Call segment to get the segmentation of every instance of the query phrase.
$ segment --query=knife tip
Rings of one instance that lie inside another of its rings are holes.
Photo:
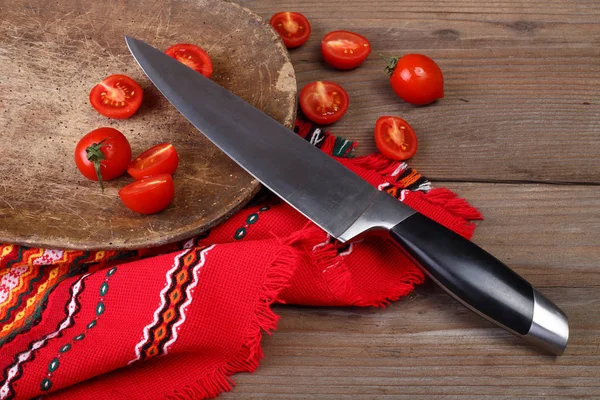
[[[129,51],[133,53],[133,48],[137,45],[139,41],[136,39],[128,35],[124,35],[125,42]]]

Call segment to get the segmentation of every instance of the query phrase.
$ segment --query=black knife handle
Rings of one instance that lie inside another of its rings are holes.
[[[488,319],[521,335],[526,335],[532,325],[534,306],[534,290],[528,282],[493,256],[470,241],[419,213],[415,213],[393,227],[390,231],[391,236],[409,256],[413,258],[432,279],[459,301]]]

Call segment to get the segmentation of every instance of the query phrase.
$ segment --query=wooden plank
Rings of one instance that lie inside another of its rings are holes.
[[[296,399],[420,399],[433,398],[456,399],[486,399],[541,397],[546,398],[600,398],[600,260],[600,187],[463,183],[438,183],[454,190],[481,210],[486,220],[479,222],[474,240],[506,262],[566,311],[570,321],[571,337],[565,355],[557,358],[541,354],[519,339],[471,313],[429,282],[417,288],[416,292],[385,309],[325,308],[278,306],[276,311],[282,316],[277,333],[263,340],[266,356],[256,373],[236,375],[237,387],[223,398],[240,399],[267,398]]]
[[[464,0],[457,2],[424,2],[413,0],[388,0],[373,2],[354,0],[333,0],[326,2],[298,2],[290,0],[250,0],[241,2],[268,19],[275,11],[292,10],[304,13],[312,23],[312,35],[305,45],[290,52],[300,87],[313,80],[331,80],[341,84],[350,93],[351,105],[346,116],[330,128],[336,133],[358,139],[361,144],[359,153],[375,151],[372,133],[377,116],[392,114],[405,117],[416,129],[421,147],[411,163],[430,178],[469,180],[516,180],[562,182],[600,182],[600,170],[597,163],[600,143],[597,139],[600,128],[600,3],[595,1],[501,1],[484,4],[475,0]],[[437,60],[445,75],[446,98],[429,107],[414,107],[402,102],[391,90],[383,70],[383,62],[376,54],[399,55],[410,52],[421,52]],[[374,51],[364,65],[353,71],[341,72],[325,66],[320,55],[320,41],[325,33],[337,29],[354,30],[370,38]]]

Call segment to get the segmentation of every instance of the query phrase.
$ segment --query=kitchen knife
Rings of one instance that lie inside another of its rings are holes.
[[[376,189],[358,176],[270,117],[214,82],[160,51],[141,41],[125,36],[126,43],[140,67],[164,96],[200,131],[225,153],[264,185],[335,238],[343,242],[364,234],[382,234],[394,242],[423,269],[429,277],[465,306],[510,332],[527,340],[556,355],[562,354],[567,344],[569,333],[567,317],[559,308],[508,267],[475,244],[417,212],[388,194]]]

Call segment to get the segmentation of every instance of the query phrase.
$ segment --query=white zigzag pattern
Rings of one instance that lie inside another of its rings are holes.
[[[193,282],[187,287],[186,291],[187,295],[187,299],[179,308],[181,318],[173,325],[172,330],[172,337],[163,347],[164,354],[167,354],[169,347],[177,340],[179,327],[185,322],[186,316],[185,312],[187,307],[192,301],[192,295],[191,293],[198,283],[198,277],[199,271],[204,264],[206,259],[205,256],[208,251],[212,249],[216,245],[213,245],[201,251],[199,263],[194,267],[193,272]]]
[[[151,327],[158,322],[160,313],[166,303],[166,293],[170,287],[172,282],[171,277],[172,273],[176,270],[179,264],[179,260],[188,253],[189,253],[190,249],[186,249],[174,258],[173,267],[166,272],[166,282],[164,287],[160,293],[160,297],[161,301],[159,306],[155,311],[153,321],[144,327],[142,340],[135,345],[135,353],[136,357],[128,362],[129,365],[141,359],[141,349],[148,340]],[[204,264],[205,260],[204,254],[215,246],[214,245],[204,249],[201,253],[201,260],[194,270],[194,282],[187,288],[188,299],[180,308],[182,315],[182,320],[178,321],[173,327],[173,338],[164,345],[163,350],[166,355],[168,347],[177,339],[176,329],[185,319],[185,315],[184,311],[191,301],[191,289],[196,286],[198,282],[197,277],[197,270]]]
[[[42,347],[49,340],[54,338],[59,335],[60,332],[70,326],[76,307],[76,296],[80,293],[82,281],[91,274],[86,274],[81,277],[73,287],[73,293],[69,302],[68,309],[68,314],[62,322],[57,330],[46,335],[41,339],[37,341],[32,345],[31,349],[20,353],[18,357],[18,361],[9,368],[6,380],[0,389],[0,399],[4,399],[8,397],[10,391],[9,387],[19,370],[19,366],[30,358],[34,351]]]
[[[172,281],[171,278],[171,274],[177,269],[180,258],[186,254],[191,250],[187,249],[174,257],[173,267],[167,271],[166,276],[166,282],[164,287],[160,293],[160,297],[161,301],[159,307],[155,310],[154,315],[153,321],[149,324],[144,327],[142,340],[135,346],[135,351],[136,357],[128,362],[129,365],[141,358],[141,349],[144,344],[149,338],[149,332],[151,327],[158,322],[160,312],[166,303],[166,293],[171,285]]]
[[[3,276],[0,282],[0,304],[6,301],[9,297],[10,293],[19,283],[21,277],[24,273],[28,271],[29,267],[28,265],[22,265],[20,266],[11,268],[9,272]]]

